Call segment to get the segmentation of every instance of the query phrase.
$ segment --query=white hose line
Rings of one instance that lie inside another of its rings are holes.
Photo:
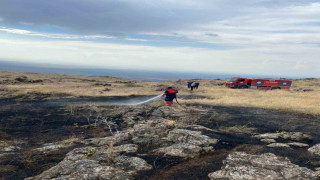
[[[144,101],[138,102],[134,102],[128,103],[118,104],[121,105],[130,105],[128,106],[132,105],[132,106],[145,104],[155,100],[159,98],[161,98],[162,94],[161,94],[157,96],[156,96]]]

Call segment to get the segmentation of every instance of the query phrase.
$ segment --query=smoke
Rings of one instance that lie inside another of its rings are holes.
[[[162,94],[158,95],[149,99],[145,100],[132,100],[128,102],[123,102],[117,103],[114,105],[125,106],[132,106],[145,104],[156,100],[157,99],[161,98]]]

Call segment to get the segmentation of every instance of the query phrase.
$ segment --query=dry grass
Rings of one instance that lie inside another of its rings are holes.
[[[293,112],[297,112],[316,115],[320,114],[320,87],[314,87],[314,91],[308,92],[300,92],[292,90],[291,91],[279,90],[272,91],[256,90],[252,90],[228,89],[224,87],[216,87],[202,87],[203,93],[200,94],[209,97],[204,99],[184,100],[184,103],[196,103],[214,105],[231,106],[250,107],[254,107],[270,109],[286,111]]]
[[[148,82],[137,82],[129,80],[116,78],[112,77],[97,77],[75,76],[62,75],[50,74],[40,74],[18,73],[0,72],[0,81],[9,80],[15,81],[13,80],[18,77],[25,76],[31,80],[45,80],[41,83],[28,83],[8,84],[4,84],[0,86],[9,91],[15,95],[19,95],[28,93],[33,92],[43,93],[58,94],[64,94],[72,96],[118,96],[141,95],[151,95],[158,94],[155,92],[155,88],[149,88],[154,85],[154,83]],[[110,86],[96,85],[100,83],[107,83],[112,85]],[[106,88],[110,89],[109,91],[105,91]]]
[[[110,77],[95,77],[73,76],[50,74],[36,74],[16,73],[0,72],[0,81],[7,79],[14,79],[20,76],[26,76],[30,79],[45,79],[49,80],[42,83],[31,84],[27,83],[8,85],[2,85],[2,87],[8,90],[14,95],[20,95],[30,92],[34,92],[56,94],[64,94],[72,96],[119,96],[142,95],[157,95],[162,93],[162,89],[168,86],[173,86],[179,89],[179,95],[199,95],[205,98],[181,100],[181,103],[196,103],[214,105],[229,106],[254,107],[278,110],[291,112],[295,112],[318,115],[320,114],[320,79],[308,79],[294,80],[293,85],[290,91],[278,90],[273,91],[255,90],[250,90],[229,89],[221,86],[225,80],[200,80],[200,89],[191,94],[186,86],[187,81],[155,82],[139,82]],[[108,83],[112,86],[95,85],[98,83]],[[104,91],[107,87],[110,91]]]

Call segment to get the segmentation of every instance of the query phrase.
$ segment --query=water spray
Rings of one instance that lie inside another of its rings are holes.
[[[157,99],[161,98],[162,94],[158,95],[149,99],[143,101],[139,101],[138,102],[136,101],[134,102],[120,103],[116,105],[128,105],[128,106],[132,105],[132,106],[145,104],[153,101]]]

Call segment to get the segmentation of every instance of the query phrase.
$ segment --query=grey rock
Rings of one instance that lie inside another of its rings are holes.
[[[0,151],[9,152],[11,152],[16,151],[22,149],[20,147],[16,146],[6,146],[8,147],[4,147],[0,149]]]
[[[153,167],[144,160],[138,157],[131,157],[119,154],[136,152],[138,148],[137,145],[131,144],[127,144],[119,146],[112,146],[90,147],[77,148],[68,153],[64,160],[57,165],[44,172],[37,176],[29,178],[27,178],[31,180],[46,179],[119,179],[117,180],[131,179],[140,171],[149,170]]]
[[[289,148],[291,147],[287,144],[283,143],[273,143],[266,146],[268,147],[279,148],[277,147],[281,148],[286,147],[284,148]]]
[[[320,167],[316,168],[315,167],[315,172],[320,178]]]
[[[132,144],[126,144],[122,145],[114,147],[114,151],[118,153],[133,153],[137,152],[138,148],[138,145]]]
[[[294,142],[293,143],[289,143],[287,144],[293,147],[301,147],[301,148],[305,147],[309,147],[309,145],[304,143]]]
[[[105,137],[99,138],[95,138],[87,139],[81,142],[84,144],[89,145],[101,146],[108,145],[111,143],[115,144],[119,144],[125,141],[127,141],[131,139],[131,136],[129,132],[125,131],[123,132],[118,132],[116,133],[112,136]]]
[[[213,139],[207,136],[203,135],[202,135],[200,131],[193,131],[182,129],[175,129],[171,131],[170,131],[167,137],[167,139],[176,143],[184,143],[199,146],[208,146],[211,144],[215,144],[219,141],[217,139]]]
[[[275,143],[277,141],[273,139],[262,139],[259,141],[267,143]]]
[[[78,161],[73,164],[67,164],[72,166],[72,170],[68,171],[66,171],[62,168],[68,168],[66,167],[60,166],[56,166],[48,170],[37,176],[29,178],[26,179],[29,180],[37,180],[48,179],[65,180],[92,179],[97,179],[108,180],[112,179],[121,180],[133,179],[128,173],[120,169],[109,166],[102,166],[95,161],[91,160],[82,160]]]
[[[150,165],[144,160],[140,158],[136,157],[123,156],[119,156],[115,158],[114,162],[115,164],[113,165],[127,171],[144,171],[151,170],[152,168],[152,166]]]
[[[0,141],[0,154],[1,152],[4,153],[8,153],[16,151],[22,149],[18,146],[9,145],[7,142],[3,141]]]
[[[320,144],[317,144],[308,149],[308,151],[315,155],[320,156]]]
[[[276,139],[280,137],[282,135],[279,133],[264,133],[266,134],[261,134],[253,136],[254,138],[263,139]]]
[[[73,145],[66,145],[68,144],[62,145],[64,144],[46,143],[48,144],[44,144],[42,147],[34,149],[41,152],[50,152],[58,150],[62,148],[66,148],[71,146]]]
[[[158,154],[162,154],[167,157],[174,157],[189,158],[193,158],[199,156],[200,154],[205,152],[206,153],[214,150],[213,149],[212,147],[207,147],[203,148],[196,145],[183,143],[178,143],[180,144],[174,144],[170,146],[157,149],[154,152]]]
[[[0,141],[0,158],[3,157],[11,155],[14,155],[17,151],[21,149],[19,146],[15,146],[9,145],[5,142],[4,141]]]
[[[309,135],[301,132],[282,132],[278,133],[269,133],[261,134],[253,136],[254,138],[263,139],[276,139],[281,138],[289,140],[301,142],[302,141],[310,141],[312,140],[312,136]]]
[[[183,129],[175,129],[171,131],[170,131],[167,136],[167,137],[162,138],[164,139],[172,143],[171,144],[171,145],[164,147],[159,148],[153,151],[157,154],[163,154],[164,156],[171,157],[192,158],[198,156],[202,153],[207,153],[205,152],[213,151],[213,149],[210,145],[216,144],[219,141],[216,139],[214,139],[204,135],[199,131],[194,131]]]
[[[286,133],[281,133],[281,137],[284,139],[287,139],[300,142],[301,141],[310,141],[312,140],[312,136],[301,132],[284,132]]]
[[[319,179],[319,176],[313,171],[307,168],[296,165],[291,163],[287,158],[279,157],[271,153],[267,153],[259,155],[253,155],[242,152],[236,152],[229,155],[223,163],[223,166],[221,170],[213,172],[208,175],[211,180],[221,179],[236,180],[254,180],[259,179],[282,180],[296,179],[303,180],[314,180]]]
[[[43,146],[35,149],[33,150],[39,151],[43,153],[48,153],[59,150],[65,148],[69,148],[75,145],[75,143],[81,142],[79,138],[68,138],[70,139],[66,139],[62,141],[52,143],[48,143],[41,145]]]

